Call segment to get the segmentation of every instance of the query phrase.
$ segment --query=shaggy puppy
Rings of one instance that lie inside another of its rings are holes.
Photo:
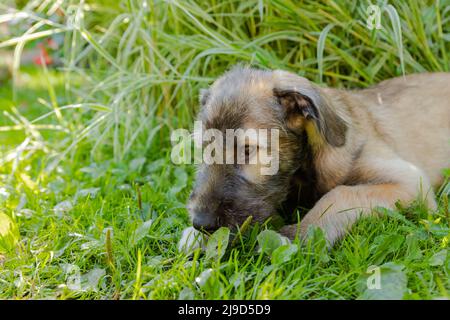
[[[375,206],[393,208],[397,201],[405,205],[418,198],[424,201],[432,211],[437,208],[433,189],[443,182],[442,169],[450,166],[450,73],[432,73],[416,74],[388,80],[368,89],[352,91],[318,87],[306,79],[291,73],[279,70],[266,71],[249,68],[236,67],[221,77],[208,89],[201,93],[199,118],[205,129],[213,128],[225,134],[226,129],[276,129],[279,133],[276,141],[269,139],[265,145],[256,139],[246,139],[244,151],[246,159],[257,159],[252,165],[249,160],[243,164],[216,163],[200,165],[195,186],[187,205],[195,228],[210,232],[221,226],[234,227],[242,223],[251,215],[254,221],[262,222],[282,209],[294,217],[296,207],[311,208],[298,224],[286,225],[280,232],[292,239],[299,233],[303,239],[310,224],[322,228],[330,245],[340,238],[359,217],[371,215]],[[259,154],[269,148],[277,154],[279,165],[276,173],[263,175],[260,169],[268,164],[261,163]],[[224,153],[236,152],[236,146],[223,147]]]

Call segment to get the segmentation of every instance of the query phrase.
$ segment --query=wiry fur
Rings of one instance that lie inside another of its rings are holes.
[[[217,80],[210,89],[202,93],[199,117],[207,127],[221,130],[241,128],[276,128],[280,130],[280,168],[275,176],[260,176],[257,165],[200,165],[196,185],[188,206],[193,217],[210,216],[216,221],[215,226],[234,226],[241,223],[251,214],[255,221],[263,221],[287,203],[295,204],[287,207],[304,206],[312,208],[301,221],[299,231],[296,223],[285,227],[280,231],[292,239],[298,233],[305,238],[309,224],[322,227],[330,244],[339,239],[360,216],[372,214],[374,206],[392,208],[396,201],[407,204],[419,197],[423,198],[431,209],[436,209],[433,188],[442,183],[441,169],[450,166],[450,73],[426,73],[391,79],[365,90],[347,91],[316,87],[306,79],[284,71],[268,71],[238,67],[233,69]]]

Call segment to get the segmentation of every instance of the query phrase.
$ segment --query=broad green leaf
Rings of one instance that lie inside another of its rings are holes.
[[[96,198],[97,195],[100,190],[100,188],[96,187],[92,188],[88,188],[79,190],[76,194],[75,198],[81,197],[85,197],[89,196],[92,199]]]
[[[210,268],[204,271],[197,277],[196,277],[195,281],[202,290],[203,293],[208,296],[215,297],[222,296],[224,291],[223,286],[219,280],[219,276],[218,271]]]
[[[214,270],[210,268],[205,270],[199,275],[199,276],[195,278],[195,282],[202,288],[207,285],[210,281],[210,279],[214,271]]]
[[[310,225],[307,230],[308,238],[308,244],[307,244],[309,252],[314,253],[315,259],[320,262],[325,263],[329,262],[330,258],[329,254],[329,250],[330,246],[325,236],[324,231],[320,228],[314,225]]]
[[[419,247],[418,241],[418,237],[413,234],[411,234],[406,237],[406,247],[407,245],[406,257],[411,260],[420,259],[423,255]]]
[[[430,266],[442,266],[444,263],[446,259],[448,251],[448,249],[444,249],[436,253],[430,258],[429,263]]]
[[[136,158],[130,161],[129,166],[130,173],[131,172],[140,172],[142,169],[146,161],[146,158],[144,157],[138,157],[140,158]]]
[[[101,268],[96,268],[81,276],[81,286],[83,291],[98,291],[99,284],[100,280],[106,273],[105,269]]]
[[[169,194],[172,196],[176,195],[186,187],[188,182],[188,176],[185,170],[180,167],[177,167],[174,171],[175,180],[172,185],[172,186],[169,191]]]
[[[298,251],[298,246],[295,244],[286,244],[288,245],[283,245],[274,250],[271,257],[272,264],[280,264],[290,261],[293,255],[295,255]]]
[[[230,233],[229,229],[225,227],[221,227],[216,231],[212,234],[208,241],[206,248],[206,259],[211,259],[215,258],[220,259],[224,255],[228,245]]]
[[[274,250],[283,245],[289,242],[286,238],[282,236],[278,233],[272,230],[264,230],[257,236],[257,240],[259,245],[259,250],[264,253],[268,255],[271,255]]]
[[[368,272],[362,275],[359,281],[358,285],[360,293],[358,299],[369,300],[398,300],[402,299],[407,290],[407,277],[403,265],[389,262],[379,266],[372,266],[368,268]]]
[[[186,287],[180,291],[178,298],[178,300],[193,300],[195,298],[195,294],[190,288]]]
[[[147,172],[149,173],[153,173],[158,171],[162,169],[166,164],[166,162],[167,160],[163,158],[156,160],[149,163],[146,167]]]
[[[58,217],[62,217],[65,213],[66,214],[72,210],[74,205],[72,200],[66,200],[64,201],[63,201],[54,206],[53,210]]]
[[[153,222],[154,221],[150,219],[150,220],[144,222],[135,230],[133,239],[135,244],[145,237],[148,233]]]
[[[375,238],[373,246],[371,247],[371,251],[374,252],[374,256],[373,260],[374,264],[378,264],[382,263],[385,258],[390,254],[395,252],[399,250],[404,241],[404,236],[397,234],[390,234],[388,235],[380,235]]]
[[[187,254],[191,253],[195,250],[204,246],[205,238],[204,234],[201,232],[192,227],[189,227],[184,230],[183,229],[182,235],[178,244],[178,251]]]

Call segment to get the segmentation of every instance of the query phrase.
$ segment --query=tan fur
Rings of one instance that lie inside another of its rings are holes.
[[[222,129],[232,126],[240,119],[243,123],[237,125],[246,128],[280,128],[280,171],[277,178],[258,175],[260,165],[245,165],[239,170],[218,165],[202,166],[189,207],[193,217],[213,215],[208,221],[220,221],[213,228],[223,225],[233,226],[243,222],[251,213],[258,222],[268,217],[286,198],[290,187],[288,178],[301,168],[304,176],[307,169],[314,171],[314,187],[322,196],[301,221],[299,230],[296,224],[283,227],[280,232],[293,239],[299,232],[302,238],[306,237],[309,225],[314,225],[323,229],[330,244],[341,238],[359,217],[372,214],[374,206],[393,208],[397,200],[406,205],[419,198],[424,200],[431,210],[437,209],[433,188],[438,188],[443,181],[442,169],[450,167],[450,73],[429,73],[410,75],[385,81],[368,89],[352,91],[318,87],[306,79],[285,71],[265,71],[248,68],[236,68],[217,80],[203,97],[200,118],[209,127]],[[318,113],[312,119],[290,110],[294,107],[307,108],[309,104],[314,104]],[[254,185],[235,183],[228,187],[224,187],[230,177],[242,175]],[[300,137],[306,135],[309,148],[299,147]],[[217,213],[224,201],[233,205]],[[310,150],[311,156],[298,157],[299,153]],[[296,159],[312,162],[305,166]],[[301,176],[291,180],[303,181],[305,177]],[[258,218],[257,213],[264,211]]]
[[[304,218],[301,222],[300,235],[305,238],[309,224],[321,227],[325,232],[327,238],[331,244],[344,235],[346,230],[362,215],[369,215],[375,206],[393,208],[396,200],[407,204],[419,197],[424,198],[430,209],[437,209],[432,186],[436,188],[442,183],[442,169],[450,166],[450,74],[446,73],[412,75],[388,80],[370,89],[355,91],[345,91],[329,89],[321,89],[322,93],[345,115],[350,123],[346,145],[340,149],[324,145],[316,152],[315,165],[320,177],[318,182],[326,193]],[[296,232],[296,226],[287,226],[281,231],[292,238]],[[339,185],[350,178],[358,182],[356,186],[347,186]],[[358,148],[362,148],[360,157],[354,162],[350,159]]]

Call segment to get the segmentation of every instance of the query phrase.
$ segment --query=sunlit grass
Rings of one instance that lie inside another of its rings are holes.
[[[13,76],[0,90],[0,212],[11,220],[10,228],[1,232],[13,235],[0,243],[0,298],[138,298],[156,299],[199,298],[218,299],[350,299],[364,296],[365,272],[370,265],[384,265],[391,280],[407,278],[407,285],[392,293],[411,299],[450,297],[448,244],[450,235],[448,195],[450,191],[448,182],[442,187],[439,213],[433,217],[418,205],[387,213],[388,217],[361,221],[349,236],[331,251],[327,250],[319,233],[315,242],[296,250],[286,262],[256,250],[258,229],[247,230],[244,241],[231,241],[224,257],[209,259],[199,251],[190,256],[177,252],[177,241],[189,221],[184,205],[191,186],[193,168],[174,166],[169,159],[171,129],[191,126],[197,109],[198,91],[238,61],[264,68],[280,68],[293,71],[323,85],[351,88],[367,87],[379,81],[406,73],[449,70],[450,4],[446,1],[393,1],[381,14],[382,30],[370,30],[366,28],[367,2],[331,1],[174,1],[63,1],[64,19],[50,20],[57,8],[54,1],[30,1],[25,8],[1,13],[7,7],[0,3],[0,21],[31,21],[30,29],[0,41],[0,48],[15,50]],[[58,70],[20,67],[20,54],[33,40],[57,33],[64,34],[63,67]]]

